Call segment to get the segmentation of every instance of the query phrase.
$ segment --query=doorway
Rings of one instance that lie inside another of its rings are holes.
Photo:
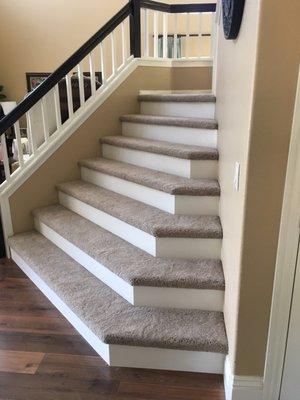
[[[277,255],[269,333],[265,370],[263,393],[263,400],[295,400],[300,398],[300,381],[299,377],[300,365],[300,290],[300,257],[299,244],[300,222],[300,80],[299,78],[294,113],[294,118],[290,144],[282,213]]]
[[[299,377],[300,365],[300,268],[299,245],[298,247],[298,254],[292,298],[290,317],[287,339],[285,356],[283,370],[280,394],[280,400],[294,400],[300,393],[300,381]]]

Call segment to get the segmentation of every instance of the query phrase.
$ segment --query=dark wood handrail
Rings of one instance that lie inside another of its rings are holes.
[[[140,12],[141,8],[149,9],[163,12],[172,13],[205,12],[215,12],[216,8],[216,4],[212,3],[192,4],[176,4],[172,5],[150,0],[131,0],[97,32],[60,66],[8,114],[0,120],[0,136],[12,126],[28,111],[37,103],[66,76],[68,72],[74,68],[100,43],[112,32],[113,32],[120,23],[130,16],[130,36],[131,54],[136,58],[141,57],[141,35]]]

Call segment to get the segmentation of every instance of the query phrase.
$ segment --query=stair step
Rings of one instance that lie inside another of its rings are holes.
[[[103,144],[107,144],[123,148],[127,148],[152,153],[170,156],[171,157],[175,157],[180,159],[210,161],[211,160],[215,161],[219,159],[219,155],[217,150],[213,148],[180,144],[162,141],[122,136],[108,136],[100,138],[100,142]]]
[[[217,123],[214,119],[196,118],[176,117],[166,116],[159,116],[136,114],[129,115],[125,115],[120,118],[121,122],[126,122],[141,123],[149,125],[157,125],[177,127],[192,128],[199,129],[215,130],[219,127]]]
[[[120,118],[122,122],[122,135],[139,138],[177,143],[207,147],[217,149],[217,123],[214,119],[200,118],[192,118],[171,116],[151,115],[146,115],[138,114],[136,115],[126,115]]]
[[[82,159],[79,163],[80,166],[88,168],[132,182],[158,190],[167,193],[175,195],[198,196],[220,196],[220,188],[218,183],[216,180],[202,179],[190,179],[164,173],[141,167],[137,167],[129,164],[101,158]]]
[[[227,341],[222,313],[194,310],[187,310],[141,307],[135,307],[131,305],[92,275],[81,266],[43,236],[35,232],[31,232],[18,235],[10,239],[10,243],[13,258],[20,267],[39,288],[53,303],[102,357],[111,365],[156,368],[187,370],[218,373],[222,372],[224,357],[227,352]],[[155,352],[155,359],[150,353]]]
[[[218,175],[218,151],[213,148],[187,145],[155,140],[149,140],[140,138],[121,136],[109,136],[101,139],[102,147],[102,154],[104,158],[127,163],[191,179],[217,179]]]
[[[82,179],[88,182],[153,206],[173,214],[194,215],[218,215],[219,209],[219,201],[220,189],[217,180],[201,179],[190,179],[152,170],[147,168],[139,167],[130,164],[102,158],[93,158],[80,161]]]
[[[38,209],[33,212],[37,229],[50,240],[106,284],[131,303],[135,305],[148,305],[164,307],[196,308],[204,310],[221,311],[223,306],[224,279],[221,262],[217,260],[183,260],[155,258],[75,213],[59,205]]]
[[[159,93],[141,94],[137,97],[139,101],[148,102],[176,102],[183,103],[181,102],[188,103],[216,103],[216,97],[211,93],[203,92],[205,93]]]
[[[220,258],[220,248],[222,236],[222,230],[219,217],[213,216],[193,216],[173,215],[143,203],[83,181],[76,181],[58,184],[60,203],[95,223],[155,256],[189,258]]]

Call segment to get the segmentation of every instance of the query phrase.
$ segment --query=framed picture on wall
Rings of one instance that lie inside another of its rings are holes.
[[[51,73],[47,73],[29,72],[27,74],[26,72],[27,91],[30,92],[33,90],[43,82],[50,74]]]

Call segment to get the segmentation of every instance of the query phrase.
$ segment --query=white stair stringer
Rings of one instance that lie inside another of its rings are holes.
[[[220,259],[222,239],[200,238],[156,237],[110,215],[83,202],[63,192],[59,191],[59,200],[60,204],[103,228],[156,257],[184,258],[191,259],[199,258],[206,259]]]
[[[69,307],[32,269],[12,247],[11,252],[12,258],[16,263],[28,277],[50,301],[73,326],[80,334],[103,359],[111,366],[171,370],[208,373],[222,374],[224,369],[225,355],[220,353],[193,351],[147,347],[123,345],[107,344],[100,340],[88,327]]]

